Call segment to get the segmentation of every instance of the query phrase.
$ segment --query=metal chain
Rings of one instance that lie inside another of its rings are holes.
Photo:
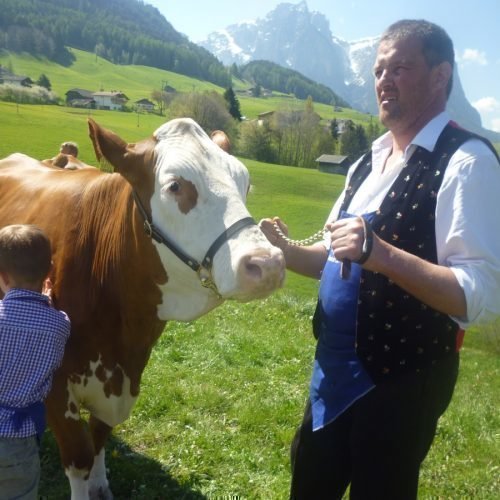
[[[327,231],[326,229],[322,229],[318,231],[311,236],[305,239],[301,240],[293,240],[289,238],[284,234],[280,228],[277,223],[274,223],[275,228],[279,236],[284,240],[290,245],[295,246],[305,246],[311,244],[316,241],[323,239],[324,235]]]

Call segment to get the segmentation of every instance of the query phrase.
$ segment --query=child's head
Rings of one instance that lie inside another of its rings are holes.
[[[69,154],[75,157],[79,156],[78,155],[78,145],[74,142],[67,141],[67,142],[62,143],[60,147],[60,153],[67,154]]]
[[[0,272],[4,281],[7,276],[10,287],[27,288],[33,290],[41,290],[42,285],[51,268],[51,248],[49,239],[41,229],[33,225],[10,225],[0,229]]]

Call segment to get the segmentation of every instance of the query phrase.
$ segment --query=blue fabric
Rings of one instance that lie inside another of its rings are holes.
[[[0,303],[0,436],[20,438],[40,434],[44,423],[44,410],[41,402],[46,398],[51,386],[53,373],[61,363],[65,345],[70,333],[70,321],[65,313],[50,307],[47,297],[39,293],[21,289],[11,289]]]
[[[310,395],[312,410],[313,430],[318,430],[336,418],[358,399],[372,389],[375,385],[363,367],[355,351],[355,338],[358,300],[361,270],[361,266],[352,262],[349,278],[341,279],[341,263],[336,260],[331,248],[323,271],[319,291],[320,315],[320,331],[316,351],[310,388]],[[362,215],[369,223],[374,213]],[[340,218],[353,217],[349,213],[341,212]]]

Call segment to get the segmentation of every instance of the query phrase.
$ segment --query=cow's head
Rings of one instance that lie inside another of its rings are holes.
[[[225,152],[210,139],[200,126],[190,119],[177,119],[166,123],[156,130],[152,138],[133,144],[127,144],[115,134],[100,127],[93,120],[89,120],[90,133],[98,159],[104,157],[131,185],[159,233],[200,264],[216,239],[236,222],[249,217],[245,202],[249,186],[248,170],[239,160]],[[163,243],[154,242],[168,278],[167,283],[159,284],[163,293],[163,302],[159,308],[159,318],[164,319],[191,320],[210,310],[225,299],[249,300],[266,296],[282,285],[284,277],[284,259],[281,251],[271,245],[257,226],[252,224],[239,229],[218,247],[213,259],[212,276],[217,291],[202,286],[198,275]]]

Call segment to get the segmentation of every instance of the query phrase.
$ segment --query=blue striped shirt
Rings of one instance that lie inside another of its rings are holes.
[[[35,423],[31,418],[24,419],[20,428],[15,430],[13,408],[25,408],[42,401],[46,398],[51,386],[54,371],[60,366],[64,352],[64,348],[70,333],[70,321],[66,314],[51,307],[47,297],[43,294],[13,287],[0,302],[0,437],[19,438],[26,437],[36,434]]]

